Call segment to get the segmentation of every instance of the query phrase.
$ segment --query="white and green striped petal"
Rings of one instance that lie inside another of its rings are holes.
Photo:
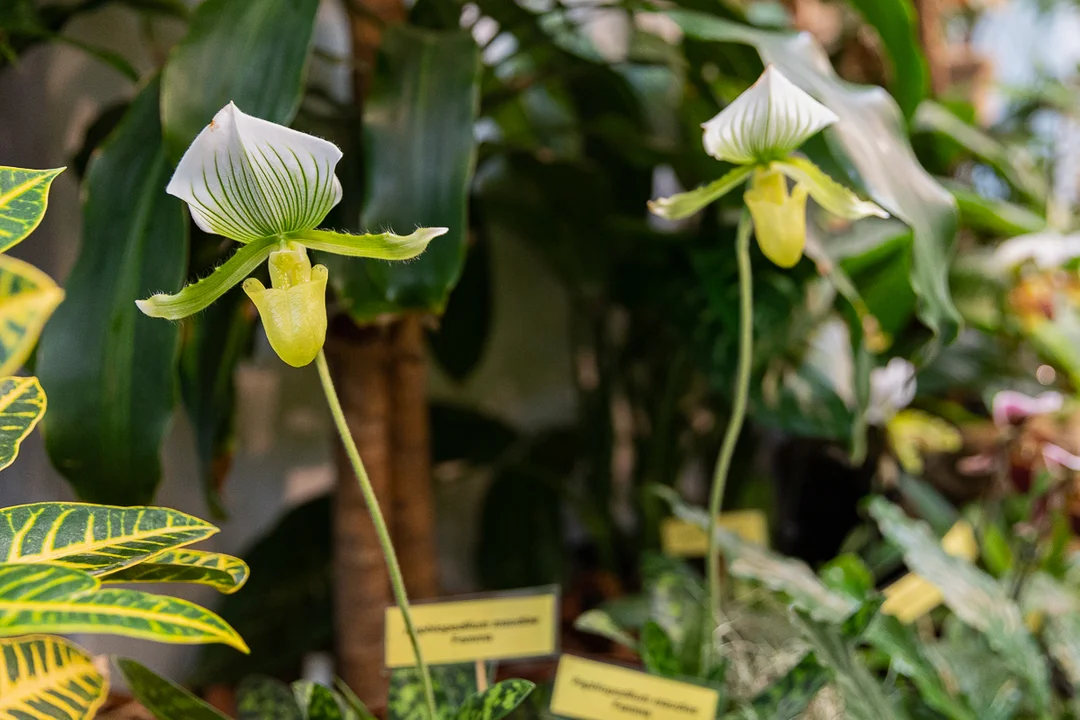
[[[342,190],[334,170],[343,153],[332,143],[246,114],[229,102],[196,138],[182,158],[167,188],[167,192],[187,202],[196,222],[204,231],[221,235],[240,242],[247,242],[317,227],[332,207],[341,200]]]
[[[703,142],[706,152],[717,159],[738,164],[751,164],[764,163],[785,157],[822,129],[836,122],[838,118],[833,112],[796,86],[770,64],[758,81],[712,119],[702,125],[704,132]]]

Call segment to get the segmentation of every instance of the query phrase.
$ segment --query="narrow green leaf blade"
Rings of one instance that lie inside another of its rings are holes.
[[[244,585],[249,574],[248,566],[243,560],[226,554],[195,550],[173,550],[154,556],[151,560],[127,567],[102,577],[102,583],[187,583],[211,586],[225,594],[234,593]]]
[[[910,118],[929,91],[930,80],[929,69],[926,58],[921,48],[917,12],[911,0],[851,0],[851,4],[878,33],[887,53],[891,70],[889,87],[906,118]]]
[[[119,657],[116,662],[136,699],[151,712],[157,720],[229,720],[227,717],[182,687],[161,676],[135,661]]]
[[[690,191],[650,201],[648,205],[650,211],[661,217],[674,220],[690,217],[708,205],[735,189],[746,180],[754,170],[754,166],[737,166],[717,180]]]
[[[46,502],[9,507],[0,510],[0,563],[52,563],[85,571],[94,575],[114,572],[146,560],[168,550],[201,541],[219,531],[216,527],[200,519],[168,508],[103,506],[74,503]]]
[[[303,715],[297,704],[294,694],[287,685],[275,679],[262,676],[250,676],[243,681],[237,691],[237,708],[239,720],[303,720]]]
[[[466,31],[434,32],[404,25],[391,25],[383,35],[379,68],[386,72],[377,75],[365,111],[366,196],[359,224],[361,228],[404,230],[418,226],[445,227],[449,230],[413,262],[389,264],[373,260],[348,260],[324,256],[333,282],[353,318],[364,323],[383,313],[416,310],[441,313],[463,267],[466,243],[466,200],[475,165],[474,125],[479,109],[480,62],[478,45]]]
[[[501,720],[509,715],[525,700],[535,687],[534,683],[521,679],[509,679],[496,684],[483,693],[475,694],[468,698],[458,711],[455,720]]]
[[[292,0],[286,3],[268,3],[245,0],[205,0],[192,14],[187,34],[174,48],[164,69],[162,80],[161,115],[169,157],[175,163],[197,135],[221,108],[231,101],[246,113],[275,123],[289,125],[298,107],[302,94],[304,73],[318,4],[318,0]]]
[[[230,626],[212,612],[185,600],[124,589],[100,588],[97,580],[84,572],[55,565],[27,564],[0,565],[0,637],[46,632],[61,634],[80,633],[103,633],[176,644],[223,643],[246,652],[246,645]]]
[[[176,366],[179,326],[144,317],[133,303],[156,290],[179,288],[184,278],[187,254],[187,227],[180,201],[163,192],[170,173],[162,149],[158,112],[158,82],[152,81],[142,90],[91,165],[85,188],[83,247],[65,287],[67,295],[43,333],[36,370],[52,403],[44,422],[46,447],[54,467],[69,480],[82,500],[132,505],[150,503],[161,476],[160,445],[176,399]]]
[[[31,377],[0,377],[0,469],[10,466],[17,456],[22,442],[32,431],[46,411],[46,397],[37,378]],[[4,529],[0,529],[1,536]]]
[[[32,170],[0,166],[0,253],[5,252],[23,240],[37,228],[47,208],[48,194],[52,182],[65,168],[45,170]]]
[[[37,342],[46,322],[64,297],[64,291],[46,274],[28,263],[6,255],[0,255],[0,327],[5,328],[0,334],[0,376],[12,375],[23,366]]]
[[[0,640],[0,717],[24,720],[87,720],[96,716],[96,712],[108,698],[108,680],[97,671],[91,656],[74,644],[60,637],[40,635]]]

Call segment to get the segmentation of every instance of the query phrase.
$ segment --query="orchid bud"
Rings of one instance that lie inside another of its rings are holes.
[[[755,235],[759,246],[767,258],[782,268],[789,268],[795,265],[802,256],[806,238],[806,211],[807,189],[798,183],[789,196],[786,177],[779,171],[757,169],[753,175],[750,189],[744,194],[744,199],[753,219]]]
[[[321,264],[312,267],[305,248],[297,243],[289,243],[286,249],[272,252],[269,257],[269,268],[272,287],[268,289],[258,279],[250,278],[243,282],[243,288],[258,310],[270,344],[282,360],[295,367],[302,367],[314,360],[324,344],[327,326],[326,300],[327,268]]]

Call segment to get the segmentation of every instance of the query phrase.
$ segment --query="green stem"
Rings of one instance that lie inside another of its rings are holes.
[[[354,471],[378,537],[387,567],[396,602],[402,613],[405,626],[413,648],[422,680],[429,717],[433,720],[438,717],[430,671],[423,659],[420,645],[411,614],[404,582],[400,567],[383,514],[359,453],[350,431],[330,374],[324,351],[320,349],[316,362],[321,382],[334,422]]]
[[[708,599],[710,611],[715,613],[719,607],[721,592],[720,569],[720,550],[716,534],[717,524],[734,450],[744,422],[747,406],[752,356],[752,334],[753,330],[752,303],[753,297],[750,252],[750,237],[752,225],[748,214],[744,211],[738,227],[736,245],[736,251],[738,263],[740,301],[738,359],[734,402],[717,461],[710,498],[707,564],[706,570],[708,577]]]

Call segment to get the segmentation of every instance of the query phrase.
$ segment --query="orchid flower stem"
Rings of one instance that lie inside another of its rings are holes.
[[[429,718],[434,720],[438,717],[430,671],[424,661],[417,633],[412,619],[403,577],[387,526],[371,483],[349,428],[331,377],[324,350],[320,350],[316,358],[316,362],[320,379],[334,422],[354,471],[377,534],[387,567],[396,602],[402,613],[404,623],[414,651],[423,685]]]
[[[753,314],[752,307],[753,297],[750,252],[750,240],[752,224],[748,214],[745,210],[741,216],[737,232],[736,249],[738,265],[740,298],[738,360],[734,401],[716,465],[709,506],[709,523],[707,565],[709,610],[715,614],[720,606],[721,595],[720,564],[720,549],[717,539],[717,521],[722,508],[722,502],[733,455],[744,421],[747,407],[752,357]]]

